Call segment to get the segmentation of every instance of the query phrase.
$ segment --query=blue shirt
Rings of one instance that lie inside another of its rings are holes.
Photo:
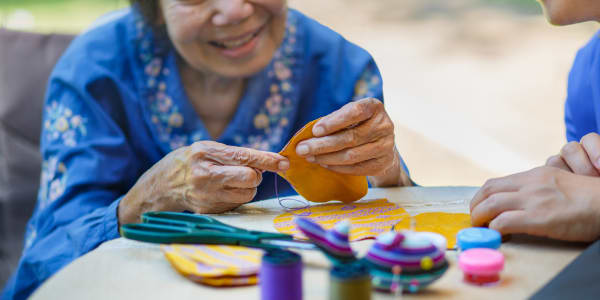
[[[186,96],[177,67],[175,50],[168,40],[158,39],[134,9],[113,20],[78,36],[57,64],[50,78],[45,104],[41,146],[43,164],[37,206],[27,228],[25,248],[17,270],[3,291],[3,299],[23,299],[30,295],[42,282],[70,262],[108,240],[118,238],[117,208],[120,200],[143,173],[172,150],[211,137]],[[373,59],[366,51],[347,41],[337,33],[296,11],[289,10],[284,40],[268,66],[250,78],[235,115],[218,141],[225,144],[278,152],[305,123],[335,111],[353,99],[372,97],[382,100],[382,80]],[[274,197],[274,176],[265,176],[255,200]],[[283,194],[294,193],[287,182],[278,180],[278,189]]]
[[[565,119],[567,140],[579,142],[582,137],[589,133],[594,132],[599,133],[600,123],[600,31],[594,35],[594,37],[584,47],[579,50],[569,76],[567,98],[565,106]]]

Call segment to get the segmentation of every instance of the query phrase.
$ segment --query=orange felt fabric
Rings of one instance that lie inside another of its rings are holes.
[[[356,176],[337,173],[322,167],[320,165],[306,161],[306,159],[296,154],[296,147],[299,142],[314,137],[312,133],[312,129],[318,119],[308,123],[300,130],[292,138],[279,154],[288,158],[290,162],[290,168],[285,172],[279,172],[278,174],[287,180],[298,193],[306,199],[313,202],[326,202],[332,200],[338,200],[345,203],[350,203],[360,199],[367,193],[368,189],[367,180],[365,176]]]

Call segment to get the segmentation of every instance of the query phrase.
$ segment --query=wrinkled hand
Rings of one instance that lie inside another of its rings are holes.
[[[522,233],[572,241],[592,241],[600,237],[600,178],[578,175],[553,167],[540,167],[529,171],[487,181],[483,187],[477,192],[471,202],[471,217],[473,226],[483,226],[489,223],[489,227],[499,231],[503,234]]]
[[[579,143],[575,142],[571,142],[567,144],[561,149],[560,154],[551,157],[547,160],[546,165],[547,166],[559,168],[576,174],[600,177],[600,136],[596,133],[591,133],[584,136]]]
[[[314,138],[299,143],[296,149],[297,154],[304,157],[310,162],[317,163],[333,171],[345,174],[368,176],[371,182],[376,186],[410,185],[410,180],[401,167],[399,156],[394,143],[394,125],[385,110],[382,102],[372,98],[368,98],[349,103],[338,110],[324,117],[315,124],[313,131]]]
[[[258,185],[262,182],[262,171],[285,171],[289,166],[289,161],[279,154],[238,147],[230,146],[210,141],[200,141],[187,147],[183,147],[171,152],[146,172],[122,200],[119,206],[119,220],[121,224],[137,222],[142,213],[148,211],[182,211],[187,210],[196,213],[218,213],[230,210],[252,200],[256,194]]]

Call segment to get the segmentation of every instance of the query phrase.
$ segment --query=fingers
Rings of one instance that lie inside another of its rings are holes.
[[[555,156],[551,156],[546,162],[545,166],[558,168],[569,172],[573,172],[565,162],[560,155],[553,155]]]
[[[483,226],[504,212],[508,211],[521,209],[522,201],[517,195],[517,193],[509,192],[502,192],[498,193],[494,193],[474,208],[471,213],[471,218],[473,226]]]
[[[313,129],[313,135],[318,137],[328,135],[349,127],[353,126],[370,118],[379,110],[383,110],[383,103],[377,99],[371,98],[366,98],[360,100],[348,103],[338,110],[324,117],[316,123]]]
[[[317,163],[332,166],[353,165],[385,155],[391,150],[393,151],[394,143],[392,139],[380,139],[374,142],[361,145],[356,147],[312,157],[308,160]]]
[[[580,143],[574,142],[570,142],[564,146],[561,150],[561,157],[573,172],[577,174],[589,176],[600,176],[597,169],[593,166],[588,155],[583,147]]]
[[[243,166],[226,166],[205,162],[195,167],[192,173],[194,177],[192,179],[196,187],[201,187],[206,190],[216,190],[224,188],[256,188],[262,182],[262,172],[252,168]]]
[[[328,169],[338,173],[360,176],[372,176],[381,172],[381,171],[386,169],[386,162],[389,160],[382,156],[377,158],[372,159],[355,164],[347,165],[321,165]]]
[[[276,153],[257,150],[249,148],[230,146],[214,142],[202,142],[193,144],[192,147],[197,147],[197,156],[210,159],[223,165],[229,165],[246,166],[262,170],[274,172],[286,171],[289,167],[289,161],[284,157]]]
[[[526,212],[521,210],[513,210],[504,212],[499,215],[489,223],[489,228],[493,229],[499,232],[503,235],[512,234],[524,233],[528,234],[532,234],[532,226],[528,222],[528,217]]]
[[[394,135],[394,126],[387,114],[384,110],[371,116],[371,118],[352,128],[347,128],[325,136],[312,138],[299,143],[296,149],[297,154],[306,157],[325,154],[350,148],[373,142],[386,137],[393,139]]]
[[[600,173],[600,135],[596,133],[591,133],[586,135],[581,139],[580,143],[584,149],[596,170]]]
[[[509,176],[500,178],[491,179],[486,182],[477,192],[472,199],[470,205],[471,213],[479,204],[490,196],[496,193],[507,192],[513,192],[518,190],[519,186],[518,180],[515,177],[519,175],[519,174]]]

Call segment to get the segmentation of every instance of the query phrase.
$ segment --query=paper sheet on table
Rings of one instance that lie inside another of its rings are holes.
[[[350,219],[351,227],[349,235],[350,241],[356,241],[375,237],[381,233],[390,230],[394,225],[396,230],[410,229],[411,223],[411,218],[405,209],[384,199],[377,199],[369,201],[349,204],[337,203],[332,203],[317,205],[291,211],[278,216],[274,220],[274,226],[279,232],[291,234],[299,238],[305,238],[295,225],[294,217],[306,217],[318,223],[326,229],[330,229],[338,222],[345,219]],[[462,213],[450,213],[437,212],[433,213],[421,213],[413,217],[416,231],[426,231],[439,233],[447,238],[449,247],[454,248],[456,241],[456,233],[463,228],[470,227],[470,215]]]
[[[258,283],[257,275],[260,268],[260,262],[263,252],[262,250],[237,246],[215,245],[179,245],[175,244],[162,246],[161,248],[167,259],[170,263],[179,273],[193,281],[213,286],[227,286],[250,285]]]

